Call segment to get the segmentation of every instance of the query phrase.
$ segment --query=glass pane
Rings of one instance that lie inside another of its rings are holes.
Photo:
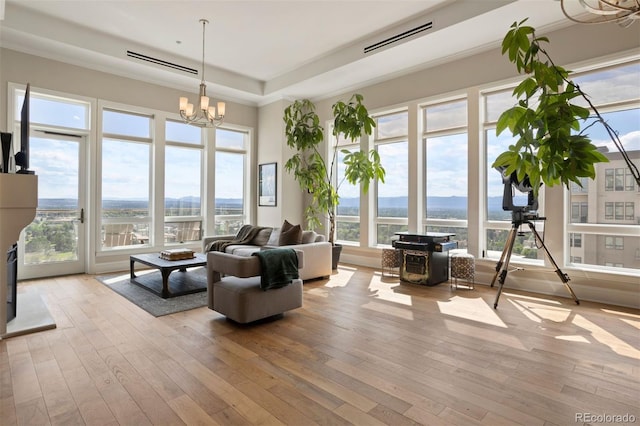
[[[630,64],[576,76],[572,76],[572,80],[588,95],[590,99],[596,106],[609,103],[640,99],[640,86],[638,83],[640,80],[640,62]],[[576,104],[588,107],[587,103],[581,96],[573,101]]]
[[[511,144],[515,143],[515,138],[506,132],[503,132],[499,137],[495,135],[495,129],[486,130],[487,152],[487,170],[486,174],[487,186],[487,220],[511,220],[511,212],[502,210],[504,187],[501,173],[495,169],[491,168],[491,164],[494,162],[498,155],[505,151]],[[528,203],[527,194],[515,190],[512,198],[514,206],[526,206]],[[544,187],[539,190],[539,199],[543,198],[543,193]]]
[[[377,185],[377,217],[402,217],[406,218],[408,213],[408,142],[399,142],[401,143],[383,144],[376,146],[381,158],[381,163],[387,172],[384,183],[379,182]]]
[[[244,169],[245,155],[232,153],[216,152],[215,183],[215,215],[244,215],[244,187],[245,171]]]
[[[199,216],[201,213],[201,176],[202,150],[180,147],[166,146],[165,173],[165,216]]]
[[[78,259],[78,228],[77,219],[80,215],[78,206],[79,162],[79,143],[74,141],[68,141],[35,137],[30,137],[32,151],[31,162],[32,168],[38,176],[38,206],[35,220],[25,230],[25,264],[38,264],[67,261],[74,261]]]
[[[574,244],[569,248],[570,252],[570,258],[574,264],[583,264],[593,266],[603,266],[632,269],[636,270],[640,269],[640,237],[608,235],[578,234],[571,233],[570,236],[574,242],[577,241],[576,236],[580,236],[579,238],[580,244]]]
[[[424,129],[428,132],[450,128],[455,128],[465,126],[467,125],[467,100],[462,100],[460,101],[424,107],[424,118],[425,122]]]
[[[525,259],[529,262],[533,261],[543,265],[545,254],[543,249],[538,250],[534,235],[527,226],[521,227],[522,232],[517,234],[513,247],[510,261],[514,262],[521,261]],[[505,247],[508,238],[509,230],[486,229],[486,258],[493,259],[499,259]],[[538,231],[542,236],[542,231]]]
[[[360,139],[355,140],[357,141],[352,141],[349,139],[345,138],[343,134],[340,134],[337,138],[331,134],[331,135],[328,136],[330,137],[332,141],[336,142],[336,145],[340,146],[357,145],[359,144]]]
[[[408,131],[408,111],[384,116],[376,118],[377,125],[376,130],[377,139],[382,139],[394,137],[401,137],[407,135]]]
[[[222,129],[216,129],[216,147],[221,148],[226,148],[245,149],[245,141],[246,133],[228,130]]]
[[[342,241],[358,242],[360,238],[360,224],[351,222],[340,222],[338,219],[336,223],[337,240]]]
[[[377,224],[377,244],[384,245],[391,245],[392,239],[397,239],[396,232],[404,232],[408,231],[408,225],[384,224]]]
[[[190,241],[199,241],[201,238],[201,221],[190,221],[188,222],[165,222],[164,231],[164,243],[182,243]]]
[[[201,145],[202,143],[202,130],[198,127],[178,122],[168,120],[166,121],[165,134],[165,139],[168,141],[191,143]]]
[[[107,110],[103,110],[103,132],[106,133],[124,135],[128,136],[150,138],[150,132],[151,118],[146,116],[139,115]]]
[[[464,227],[459,227],[441,226],[439,225],[435,226],[429,225],[425,227],[425,232],[449,233],[453,233],[456,235],[450,238],[452,241],[456,241],[458,245],[456,252],[467,252],[468,244],[468,228]]]
[[[215,235],[236,235],[239,230],[245,223],[244,216],[229,217],[223,216],[216,216],[215,223]]]
[[[638,225],[637,218],[626,217],[626,203],[636,203],[638,196],[638,188],[633,179],[629,182],[630,171],[618,150],[610,139],[603,126],[598,123],[588,128],[589,135],[593,143],[603,151],[608,158],[609,163],[596,163],[596,179],[588,187],[586,192],[570,192],[572,210],[570,219],[571,223],[594,223],[601,224],[608,223]],[[640,133],[640,109],[631,109],[603,114],[603,118],[618,133],[624,147],[632,162],[638,163],[640,159],[640,138],[633,136]],[[590,126],[593,120],[588,120],[582,127]],[[582,206],[578,212],[576,205]]]
[[[340,202],[337,208],[337,214],[344,216],[359,216],[360,189],[360,185],[353,185],[344,179],[345,167],[344,160],[345,154],[338,150],[337,157],[337,172],[336,177],[338,184],[338,193],[340,197]],[[348,150],[351,152],[358,150],[359,148],[355,147]]]
[[[104,224],[101,229],[102,243],[102,248],[111,248],[124,247],[148,242],[148,227],[146,238],[140,237],[134,236],[135,230],[135,225],[132,223],[123,223],[121,224]]]
[[[468,153],[467,133],[426,139],[426,212],[427,218],[436,219],[467,219],[467,208],[468,168],[467,161]]]
[[[512,95],[513,89],[509,89],[504,91],[496,92],[485,95],[485,122],[489,123],[496,122],[503,112],[513,107],[515,103],[515,99]]]
[[[149,180],[150,156],[150,145],[142,143],[134,143],[104,138],[102,146],[102,201],[103,217],[149,217],[149,204],[150,184]]]
[[[89,129],[88,120],[89,108],[88,104],[75,102],[56,98],[51,98],[35,93],[31,90],[30,97],[29,112],[30,122],[34,123],[51,125],[77,129]],[[24,99],[24,92],[17,96],[15,117],[19,118]]]

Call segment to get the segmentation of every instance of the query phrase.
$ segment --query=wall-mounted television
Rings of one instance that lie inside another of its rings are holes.
[[[29,132],[30,128],[29,121],[30,87],[29,82],[26,87],[21,113],[20,124],[20,150],[15,155],[15,159],[16,167],[21,167],[16,173],[27,174],[32,174],[35,172],[29,170]]]

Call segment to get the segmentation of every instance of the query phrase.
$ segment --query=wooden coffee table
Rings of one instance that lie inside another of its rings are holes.
[[[195,253],[195,257],[191,259],[179,260],[173,260],[173,261],[162,259],[158,253],[130,255],[130,272],[131,282],[140,286],[158,295],[163,298],[168,298],[191,293],[206,291],[206,280],[194,280],[187,272],[187,268],[206,266],[206,255],[202,253]],[[157,277],[136,276],[134,269],[135,261],[159,270],[163,281],[159,283]],[[178,270],[182,273],[172,276],[171,282],[169,278],[171,272]]]

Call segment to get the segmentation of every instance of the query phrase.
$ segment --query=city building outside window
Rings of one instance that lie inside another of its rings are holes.
[[[566,225],[568,234],[583,233],[583,242],[580,256],[585,267],[594,266],[607,266],[631,270],[640,270],[640,261],[634,256],[640,245],[640,227],[635,216],[635,202],[639,189],[622,155],[612,141],[602,125],[592,118],[582,125],[595,145],[608,157],[609,163],[596,163],[596,176],[586,194],[567,191],[571,212],[570,219]],[[588,95],[605,120],[618,134],[620,140],[630,160],[636,164],[640,164],[640,113],[640,87],[637,83],[640,79],[640,62],[636,61],[578,73],[571,78]],[[588,215],[574,214],[576,204],[588,211]],[[589,107],[585,101],[577,100],[582,106]],[[579,255],[572,251],[569,255]]]

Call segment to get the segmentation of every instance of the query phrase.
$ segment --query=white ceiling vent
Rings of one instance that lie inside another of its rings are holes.
[[[421,33],[428,30],[432,29],[433,25],[432,21],[429,22],[395,35],[365,47],[364,48],[364,54],[370,53],[378,49],[385,47]]]
[[[173,63],[156,58],[127,50],[127,56],[139,60],[148,62],[165,67],[180,71],[191,74],[197,75],[199,74],[198,70],[185,66]]]

